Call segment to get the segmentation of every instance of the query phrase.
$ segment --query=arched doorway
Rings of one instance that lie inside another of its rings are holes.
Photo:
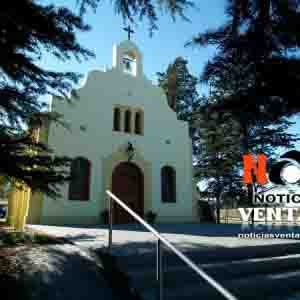
[[[112,176],[112,192],[130,207],[134,211],[141,216],[143,216],[144,210],[144,180],[142,171],[134,164],[129,162],[121,162],[114,170]],[[119,224],[131,223],[134,222],[133,218],[123,209],[119,205],[115,203],[113,209],[114,223]]]

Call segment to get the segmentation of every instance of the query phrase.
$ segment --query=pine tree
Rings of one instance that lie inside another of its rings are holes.
[[[199,109],[199,111],[194,116],[194,124],[199,136],[199,140],[201,145],[200,150],[196,156],[196,160],[200,169],[204,169],[204,172],[199,173],[203,178],[209,182],[208,188],[218,201],[221,192],[230,190],[230,195],[238,194],[247,206],[252,206],[253,189],[257,188],[257,184],[251,184],[247,186],[247,192],[243,191],[242,174],[242,158],[243,154],[248,153],[257,154],[262,153],[266,154],[268,158],[272,159],[278,155],[280,149],[285,148],[291,148],[298,139],[295,134],[290,134],[287,130],[292,123],[286,117],[270,120],[270,118],[258,118],[252,111],[241,111],[231,110],[221,105],[227,101],[227,95],[234,92],[235,88],[239,85],[242,79],[238,74],[230,73],[230,80],[221,82],[213,83],[213,88],[210,95]],[[217,209],[220,205],[220,200],[217,204]]]
[[[68,95],[81,76],[73,72],[59,72],[41,67],[39,63],[46,53],[53,56],[61,61],[66,62],[74,58],[80,62],[93,56],[92,52],[81,45],[77,39],[77,32],[87,32],[90,28],[83,20],[84,13],[88,7],[96,8],[100,0],[76,0],[80,6],[80,12],[76,13],[65,7],[57,6],[54,0],[52,5],[41,4],[41,1],[29,0],[12,0],[3,2],[1,7],[0,46],[1,51],[0,62],[0,175],[8,178],[12,181],[23,182],[34,190],[39,190],[53,197],[57,196],[59,192],[58,185],[69,179],[69,158],[56,156],[48,146],[35,140],[30,129],[32,122],[42,123],[45,118],[49,121],[63,123],[61,116],[51,113],[46,113],[46,103],[41,102],[40,97],[46,95],[56,96],[63,101],[70,101]],[[149,0],[140,2],[128,0],[129,1],[113,1],[116,11],[126,19],[133,22],[137,17],[149,19],[151,30],[155,29],[157,20],[156,1]],[[165,0],[159,2],[162,8],[167,9],[174,18],[177,14],[184,17],[183,10],[191,4],[185,0],[179,0],[173,1]]]
[[[166,94],[168,103],[171,108],[175,111],[179,120],[187,121],[189,124],[189,129],[192,140],[193,151],[194,155],[198,150],[195,142],[197,138],[197,134],[195,130],[192,125],[192,116],[195,110],[201,102],[197,89],[199,81],[196,77],[191,74],[188,68],[188,61],[181,57],[177,57],[174,62],[170,64],[165,72],[157,73],[158,77],[158,83],[160,87],[162,87]]]
[[[242,132],[242,154],[263,152],[270,157],[274,156],[280,147],[291,147],[296,140],[295,136],[287,133],[287,129],[291,124],[287,118],[292,115],[298,113],[300,108],[298,98],[300,94],[299,86],[300,80],[300,59],[298,54],[300,37],[298,31],[300,19],[299,1],[295,0],[288,1],[266,0],[228,0],[226,9],[227,19],[226,23],[214,30],[210,30],[200,34],[194,38],[193,43],[200,46],[214,45],[217,49],[216,55],[208,62],[202,75],[202,80],[210,85],[213,94],[217,95],[220,99],[213,104],[211,109],[215,111],[228,111],[240,125]],[[248,202],[251,203],[253,186],[248,184]]]
[[[241,177],[239,171],[239,161],[241,142],[241,132],[239,124],[232,118],[231,114],[227,112],[223,113],[210,111],[209,99],[208,102],[202,104],[194,115],[193,125],[197,132],[199,137],[196,142],[199,146],[199,150],[196,156],[196,163],[195,167],[196,173],[196,177],[201,181],[206,183],[206,188],[204,192],[216,200],[216,209],[217,215],[216,222],[220,224],[220,209],[226,193],[232,195],[241,193],[242,186],[241,181]]]
[[[227,77],[227,80],[221,80],[218,78],[214,78],[210,85],[211,89],[210,98],[214,100],[208,104],[211,113],[216,112],[226,112],[230,113],[232,118],[239,124],[242,138],[241,141],[241,149],[242,153],[264,153],[269,157],[276,156],[279,148],[290,148],[298,140],[296,135],[288,133],[288,128],[295,123],[290,121],[288,117],[282,116],[273,117],[265,106],[258,103],[256,103],[258,109],[254,111],[246,109],[242,110],[243,105],[242,98],[240,99],[241,103],[240,106],[235,107],[231,106],[227,106],[228,99],[243,87],[251,84],[247,75],[247,71],[244,71],[241,66],[238,65],[234,66],[229,66]]]
[[[199,102],[199,97],[197,87],[199,83],[198,79],[189,72],[188,67],[188,61],[181,57],[177,57],[173,63],[169,65],[166,71],[161,73],[157,73],[159,86],[163,88],[167,96],[169,105],[176,111],[179,120],[190,121],[191,119],[191,114]]]
[[[230,113],[228,110],[222,111],[215,109],[218,102],[222,102],[222,92],[214,95],[214,100],[207,103],[194,115],[194,126],[198,133],[200,146],[196,158],[199,179],[204,180],[208,183],[206,192],[209,192],[216,199],[217,213],[217,222],[220,221],[221,194],[223,199],[226,194],[230,196],[238,195],[242,205],[252,206],[253,190],[257,190],[258,186],[256,183],[247,185],[246,192],[243,187],[242,176],[242,158],[243,154],[248,153],[257,154],[262,153],[266,154],[268,158],[273,159],[277,156],[281,148],[292,148],[294,144],[298,139],[296,135],[288,133],[287,130],[291,123],[287,118],[282,117],[275,122],[271,122],[267,120],[256,120],[247,116],[248,112],[244,112],[240,114]]]
[[[300,17],[300,4],[298,0],[281,1],[275,0],[228,0],[226,12],[227,22],[215,30],[210,30],[200,34],[194,38],[193,43],[200,46],[214,45],[218,49],[216,55],[208,62],[203,73],[202,79],[213,87],[223,82],[229,82],[234,75],[238,83],[235,88],[226,92],[226,101],[219,105],[237,113],[250,112],[258,119],[267,119],[271,121],[300,112],[300,105],[298,99],[300,95],[300,59],[299,54],[300,37],[299,33]]]

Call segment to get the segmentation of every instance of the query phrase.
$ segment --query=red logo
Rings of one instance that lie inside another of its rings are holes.
[[[244,170],[243,181],[246,184],[250,184],[254,183],[254,179],[258,184],[262,185],[264,185],[269,182],[268,181],[267,174],[267,156],[263,154],[259,154],[256,158],[254,155],[250,154],[245,154],[247,155],[243,155]]]
[[[275,184],[283,185],[290,184],[300,184],[300,152],[293,150],[287,152],[283,155],[274,163],[270,166],[268,174],[267,171],[267,156],[264,154],[258,154],[257,156],[250,154],[243,155],[243,162],[244,166],[243,171],[243,182],[246,184],[250,184],[257,183],[261,185],[266,185],[269,181]]]

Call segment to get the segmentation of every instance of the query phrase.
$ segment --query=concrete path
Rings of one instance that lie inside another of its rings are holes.
[[[254,234],[289,234],[291,238],[291,234],[297,234],[300,238],[300,227],[291,226],[287,227],[259,225],[258,227],[244,226],[236,224],[217,225],[211,224],[159,224],[154,226],[165,237],[182,250],[191,250],[195,249],[200,250],[204,250],[220,248],[231,248],[251,246],[258,246],[289,243],[300,242],[300,239],[283,238],[274,238],[270,239],[262,238],[239,238],[238,235],[243,233]],[[152,234],[145,231],[142,227],[137,224],[131,224],[127,225],[114,225],[113,229],[113,246],[115,254],[122,255],[141,254],[155,251],[155,244],[156,240]],[[57,236],[66,238],[80,246],[95,249],[103,248],[107,246],[108,234],[107,226],[95,226],[91,227],[77,226],[57,226],[35,225],[28,225],[33,229]]]

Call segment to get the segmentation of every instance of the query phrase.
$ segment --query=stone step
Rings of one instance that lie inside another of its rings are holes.
[[[198,266],[201,268],[216,280],[225,280],[244,277],[248,277],[260,274],[270,274],[278,272],[284,272],[300,270],[300,254],[293,255],[290,255],[277,257],[265,258],[244,259],[236,261],[231,261],[223,263],[212,263],[200,265]],[[176,286],[183,277],[185,283],[195,283],[201,280],[198,274],[197,274],[187,266],[170,266],[164,265],[164,271],[163,275],[164,281],[164,286],[167,288]],[[128,274],[132,281],[133,286],[139,289],[140,291],[151,288],[155,288],[157,284],[155,279],[156,275],[156,268],[144,268],[140,270],[129,270]]]
[[[287,243],[283,244],[269,245],[257,246],[253,246],[230,248],[220,247],[212,249],[197,249],[190,251],[183,251],[191,260],[198,264],[203,264],[219,262],[234,261],[259,258],[278,257],[287,255],[300,254],[300,243]],[[155,268],[156,262],[156,257],[155,253],[147,254],[138,254],[119,257],[118,259],[120,267],[127,271]],[[165,263],[168,267],[175,266],[186,265],[177,256],[169,251],[165,250],[163,258]]]
[[[274,297],[278,297],[282,296],[282,298],[299,290],[300,271],[294,271],[292,272],[280,272],[233,279],[229,280],[221,280],[220,283],[236,296],[240,300],[270,300]],[[220,300],[225,299],[224,297],[206,283],[202,281],[194,282],[192,285],[185,281],[185,277],[178,276],[177,284],[172,288],[168,288],[164,290],[164,300],[175,300],[179,299],[190,300],[194,299],[215,300]],[[143,294],[144,300],[156,300],[156,289],[147,289]]]

